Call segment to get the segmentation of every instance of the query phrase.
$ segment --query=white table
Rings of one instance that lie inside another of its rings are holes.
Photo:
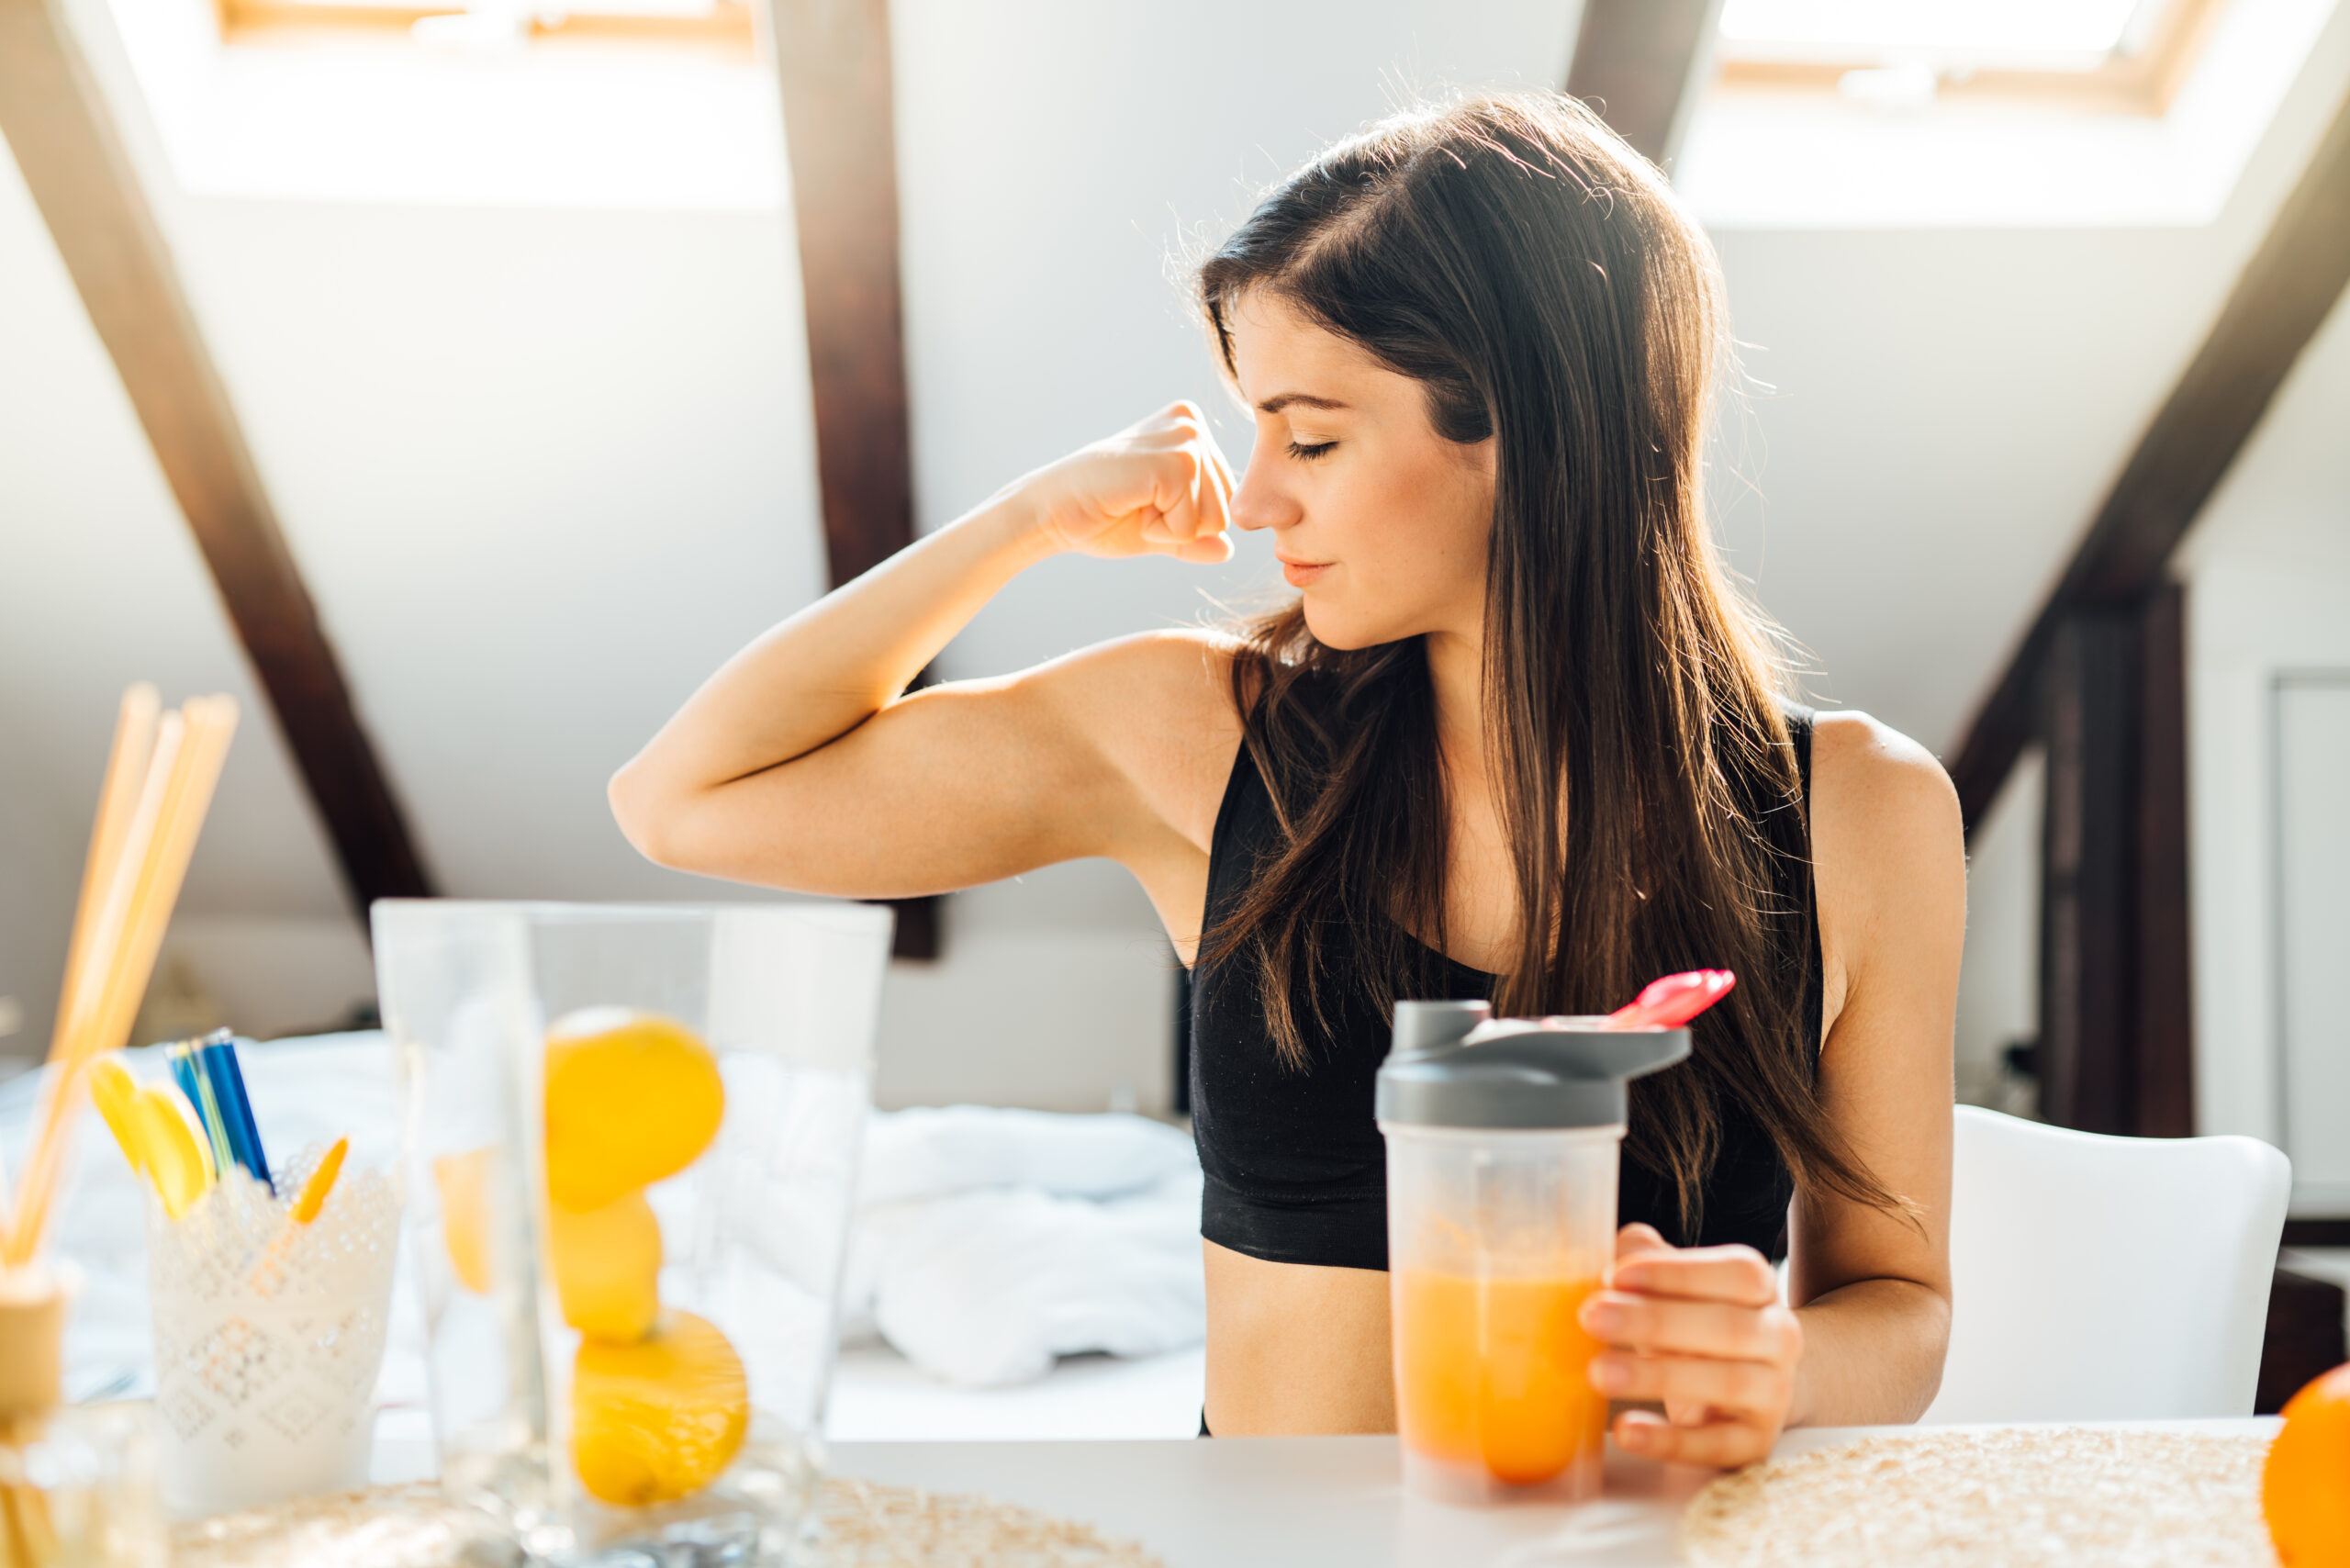
[[[1712,1473],[1667,1469],[1610,1450],[1604,1498],[1584,1506],[1524,1506],[1487,1510],[1451,1507],[1402,1495],[1396,1441],[1391,1436],[1072,1442],[844,1443],[833,1449],[835,1473],[939,1492],[976,1493],[1093,1524],[1102,1533],[1141,1542],[1172,1568],[1667,1568],[1680,1561],[1673,1541],[1680,1507]],[[1903,1436],[1955,1428],[1809,1428],[1785,1435],[1774,1451],[1776,1458],[1871,1436]],[[2219,1434],[2271,1435],[2275,1418],[2125,1424]]]

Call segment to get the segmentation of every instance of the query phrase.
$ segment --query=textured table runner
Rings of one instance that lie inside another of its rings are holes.
[[[2052,1427],[1877,1438],[1757,1466],[1717,1479],[1692,1501],[1684,1518],[1684,1550],[1695,1568],[1852,1568],[1896,1563],[1920,1568],[2272,1568],[2276,1562],[2259,1506],[2260,1473],[2267,1445],[2262,1438]]]
[[[487,1530],[479,1516],[447,1502],[433,1484],[415,1484],[305,1499],[182,1525],[173,1531],[173,1568],[506,1568],[516,1560],[511,1548]],[[1083,1524],[976,1496],[929,1493],[845,1478],[826,1481],[822,1539],[808,1556],[816,1568],[1161,1568],[1158,1559],[1130,1543],[1106,1539]]]

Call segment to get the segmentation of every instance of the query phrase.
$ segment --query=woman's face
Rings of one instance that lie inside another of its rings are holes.
[[[1302,590],[1307,628],[1325,645],[1351,650],[1429,633],[1480,636],[1494,485],[1494,440],[1464,445],[1444,439],[1432,425],[1422,384],[1382,366],[1361,347],[1308,320],[1284,301],[1259,290],[1243,297],[1229,319],[1237,381],[1256,421],[1256,447],[1232,503],[1231,521],[1243,529],[1270,529],[1287,581]]]

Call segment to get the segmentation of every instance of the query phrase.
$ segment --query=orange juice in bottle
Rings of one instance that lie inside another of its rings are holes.
[[[1497,1502],[1518,1497],[1583,1499],[1598,1494],[1607,1403],[1589,1384],[1588,1365],[1600,1348],[1576,1319],[1612,1255],[1626,1078],[1677,1061],[1688,1051],[1687,1030],[1610,1030],[1599,1019],[1492,1020],[1485,1002],[1401,1002],[1396,1009],[1395,1044],[1378,1079],[1378,1113],[1387,1148],[1393,1361],[1404,1482],[1410,1490],[1452,1501]]]
[[[1403,1443],[1427,1461],[1513,1486],[1535,1486],[1552,1482],[1601,1451],[1607,1403],[1590,1386],[1586,1368],[1600,1348],[1576,1321],[1577,1309],[1599,1282],[1594,1277],[1479,1277],[1419,1269],[1399,1271],[1394,1288],[1398,1423]]]

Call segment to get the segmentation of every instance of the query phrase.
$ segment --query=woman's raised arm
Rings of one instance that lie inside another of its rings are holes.
[[[1134,859],[1186,794],[1173,709],[1192,711],[1216,688],[1209,648],[1193,637],[1141,638],[1103,645],[1013,677],[904,694],[905,688],[995,593],[1027,566],[1069,550],[1110,557],[1159,553],[1206,564],[1226,558],[1231,473],[1195,407],[1182,402],[1010,485],[979,508],[770,630],[723,666],[611,780],[609,800],[624,834],[651,859],[680,869],[814,892],[879,898],[943,890],[1086,854]]]

